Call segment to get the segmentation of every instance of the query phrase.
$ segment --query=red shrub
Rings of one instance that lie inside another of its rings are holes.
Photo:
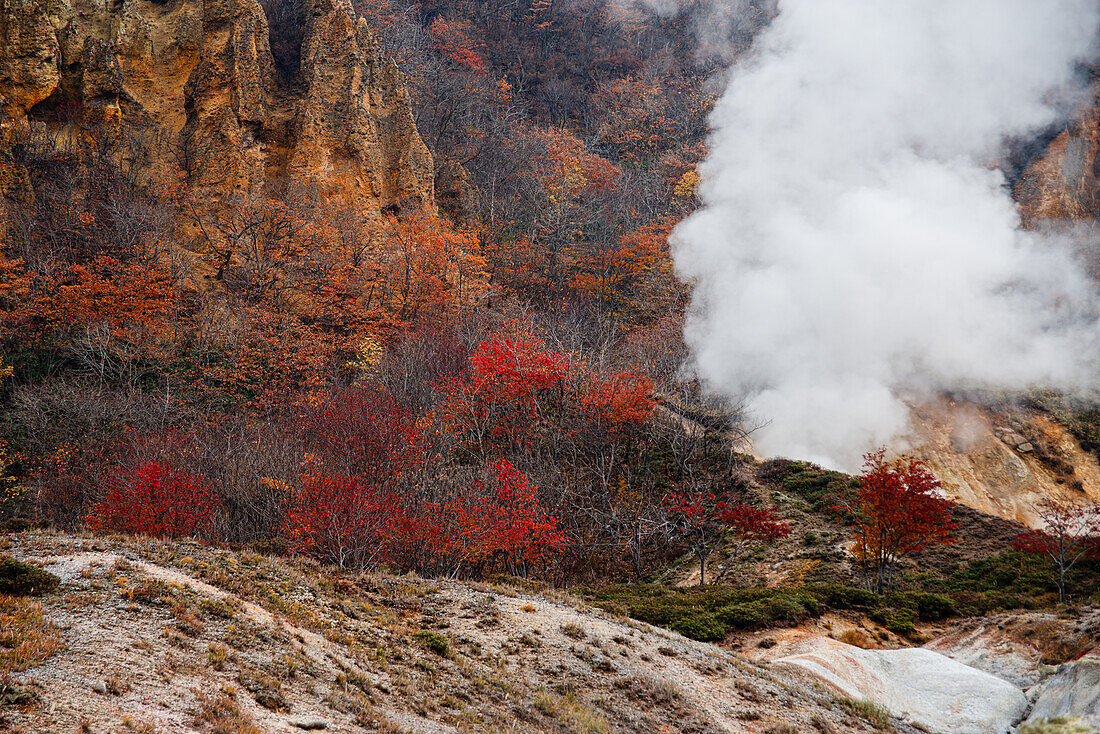
[[[568,355],[543,349],[543,343],[538,340],[497,336],[479,344],[470,358],[471,370],[469,377],[446,379],[439,389],[444,394],[443,421],[446,428],[464,439],[465,449],[483,461],[492,455],[526,447],[533,438],[534,430],[545,417],[547,405],[555,395],[560,397],[571,371],[571,363]]]
[[[149,461],[134,469],[123,471],[111,485],[102,501],[94,506],[87,517],[88,526],[101,531],[140,534],[170,538],[187,536],[210,538],[213,534],[213,520],[220,506],[220,500],[207,488],[202,479],[164,465],[157,461]]]
[[[505,459],[492,464],[488,483],[475,482],[444,502],[421,504],[403,520],[404,525],[395,549],[408,565],[423,572],[472,577],[498,570],[525,577],[547,562],[549,553],[562,550],[566,544],[565,537],[557,527],[557,521],[541,507],[536,489],[526,476]]]
[[[371,486],[357,478],[319,473],[304,476],[283,524],[283,532],[295,550],[343,567],[360,567],[373,566],[388,560],[391,541],[400,520],[400,505],[394,494],[375,486]]]

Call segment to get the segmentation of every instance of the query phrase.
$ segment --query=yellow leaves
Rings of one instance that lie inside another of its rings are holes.
[[[12,376],[14,369],[12,366],[6,366],[2,355],[0,355],[0,379]]]
[[[356,359],[347,362],[347,366],[359,371],[364,379],[375,376],[384,354],[384,347],[373,338],[369,338],[359,344],[356,350]]]
[[[289,494],[291,489],[288,483],[284,480],[267,477],[261,477],[258,482],[263,486],[277,492]]]
[[[700,180],[697,170],[693,168],[681,176],[673,188],[672,194],[675,199],[683,201],[691,199],[695,196]]]

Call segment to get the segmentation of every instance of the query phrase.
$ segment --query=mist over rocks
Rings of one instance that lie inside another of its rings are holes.
[[[1088,384],[1096,362],[1097,291],[1064,242],[1020,229],[1020,216],[996,162],[1006,140],[1042,130],[1072,110],[1077,66],[1096,52],[1097,3],[1080,0],[971,0],[940,6],[910,0],[883,4],[872,0],[784,0],[776,17],[736,69],[713,114],[709,156],[702,168],[701,208],[673,233],[675,265],[695,290],[685,329],[698,376],[715,392],[745,401],[763,425],[753,436],[756,454],[804,457],[833,468],[855,469],[869,447],[902,438],[907,433],[909,406],[938,390],[986,387],[1017,389],[1040,385],[1070,388]]]

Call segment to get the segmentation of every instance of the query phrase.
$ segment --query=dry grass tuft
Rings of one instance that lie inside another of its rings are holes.
[[[41,604],[19,597],[0,595],[0,675],[4,676],[39,665],[63,647],[58,631],[44,619]]]
[[[201,692],[197,694],[200,707],[194,723],[211,734],[261,734],[261,730],[257,728],[250,717],[238,705],[236,699],[236,691],[228,685],[212,696]]]

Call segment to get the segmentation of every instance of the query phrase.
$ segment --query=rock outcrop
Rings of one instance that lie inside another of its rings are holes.
[[[1066,429],[1038,411],[1017,410],[1014,414],[1001,413],[962,401],[940,399],[927,402],[912,409],[910,419],[913,430],[911,453],[926,462],[940,480],[947,494],[955,501],[986,513],[1035,527],[1041,524],[1036,515],[1036,506],[1044,497],[1070,503],[1100,503],[1100,465],[1092,454],[1086,452]]]
[[[1064,664],[1029,692],[1033,702],[1027,721],[1031,723],[1037,723],[1051,719],[1064,718],[1077,719],[1095,729],[1100,728],[1100,657],[1087,656],[1079,660]]]
[[[354,16],[349,0],[302,0],[300,60],[288,76],[273,61],[267,17],[258,0],[114,0],[105,4],[86,0],[6,0],[0,9],[0,144],[10,170],[12,140],[44,130],[81,148],[93,144],[126,165],[150,173],[158,167],[179,165],[189,188],[217,198],[238,197],[294,186],[324,198],[341,197],[371,219],[382,213],[435,208],[433,159],[416,130],[404,81],[393,62],[384,58],[366,22]],[[18,170],[0,173],[8,189],[18,188]]]
[[[477,214],[478,206],[477,190],[467,170],[456,161],[444,161],[437,167],[435,175],[435,191],[440,211],[456,224],[460,226],[472,224]]]
[[[1007,613],[996,617],[970,622],[956,630],[929,642],[926,646],[951,658],[1009,681],[1023,690],[1031,706],[1025,723],[1037,724],[1053,719],[1065,719],[1079,722],[1087,732],[1100,727],[1100,625],[1100,611],[1092,609],[1075,618],[1048,612]]]
[[[1021,719],[1027,707],[1027,700],[1019,689],[1006,681],[927,649],[867,650],[817,635],[790,636],[783,644],[769,650],[772,668],[821,686],[837,695],[858,701],[869,701],[927,731],[945,734],[1003,734]]]
[[[1015,185],[1014,194],[1020,204],[1024,222],[1033,226],[1046,223],[1062,223],[1100,215],[1100,83],[1094,83],[1091,105],[1075,116],[1075,120],[1057,135],[1040,155],[1030,162]]]

